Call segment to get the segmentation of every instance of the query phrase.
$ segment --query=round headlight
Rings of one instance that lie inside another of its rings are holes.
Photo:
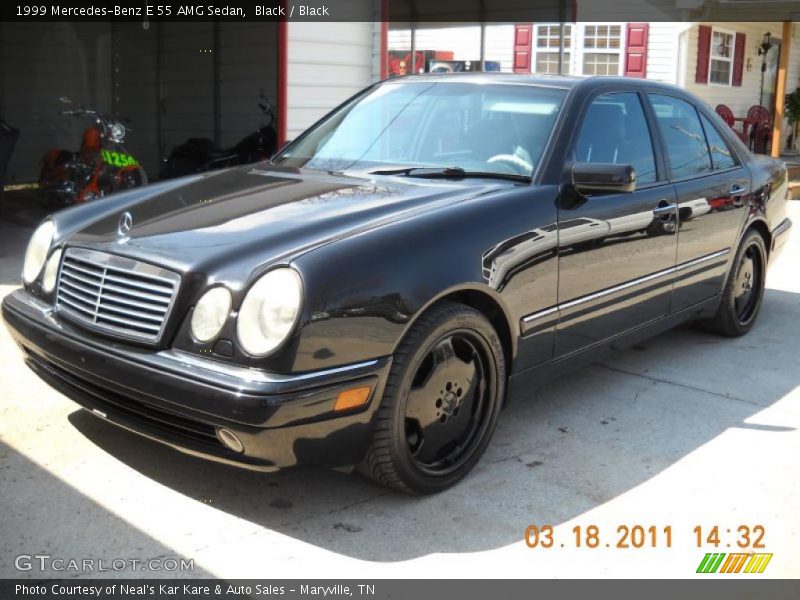
[[[300,277],[297,272],[289,268],[278,268],[267,273],[255,282],[246,295],[239,312],[237,323],[237,334],[240,344],[247,353],[257,356],[263,356],[274,350],[285,340],[292,330],[299,314],[302,302],[302,285]]]
[[[61,260],[62,250],[60,249],[53,252],[46,264],[42,282],[42,288],[44,292],[48,293],[52,292],[55,288],[59,265]]]
[[[120,142],[124,139],[126,132],[125,126],[121,123],[117,122],[111,125],[110,130],[110,136],[112,140],[116,142]]]
[[[199,300],[192,313],[191,324],[191,332],[196,340],[204,343],[212,340],[220,333],[230,312],[232,301],[230,292],[225,287],[214,287],[207,291]]]
[[[28,284],[34,282],[41,272],[47,257],[55,232],[55,225],[51,219],[42,223],[35,231],[27,247],[24,260],[23,273],[23,280]]]

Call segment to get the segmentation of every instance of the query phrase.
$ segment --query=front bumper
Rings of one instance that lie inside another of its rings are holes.
[[[4,298],[1,311],[10,332],[25,354],[26,363],[46,382],[87,409],[113,423],[187,453],[227,463],[264,470],[299,465],[343,466],[357,463],[363,457],[369,443],[372,416],[379,403],[391,363],[388,357],[326,370],[292,375],[281,375],[230,365],[172,350],[157,352],[99,338],[58,318],[54,309],[23,290],[17,290]],[[333,406],[339,391],[363,384],[373,387],[368,405],[350,413],[333,413]],[[219,427],[233,432],[245,448],[240,454],[229,449],[216,437]]]

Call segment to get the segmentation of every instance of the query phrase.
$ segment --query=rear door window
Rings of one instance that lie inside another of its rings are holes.
[[[715,170],[722,170],[732,168],[737,164],[728,145],[718,130],[709,119],[701,115],[701,119],[706,135],[712,161],[712,165]]]
[[[703,175],[714,171],[704,131],[696,110],[692,104],[675,97],[658,94],[650,94],[649,97],[654,109],[658,125],[663,139],[672,177],[672,179],[684,179]]]

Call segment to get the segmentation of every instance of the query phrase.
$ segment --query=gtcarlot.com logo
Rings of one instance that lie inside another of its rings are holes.
[[[182,572],[187,571],[194,571],[194,560],[175,557],[162,557],[145,559],[129,558],[77,558],[55,557],[49,554],[22,554],[15,557],[14,566],[19,571],[64,572],[80,573],[93,572],[116,572],[129,571],[133,572],[152,571]]]
[[[758,574],[763,573],[772,558],[773,553],[706,553],[697,568],[696,572],[705,574],[720,573],[728,574],[733,573]]]

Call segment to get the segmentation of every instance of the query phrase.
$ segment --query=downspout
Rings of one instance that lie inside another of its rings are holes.
[[[277,59],[278,63],[277,76],[277,147],[279,148],[284,145],[287,140],[287,98],[288,94],[287,71],[288,51],[287,53],[288,41],[288,22],[284,19],[277,21]]]

